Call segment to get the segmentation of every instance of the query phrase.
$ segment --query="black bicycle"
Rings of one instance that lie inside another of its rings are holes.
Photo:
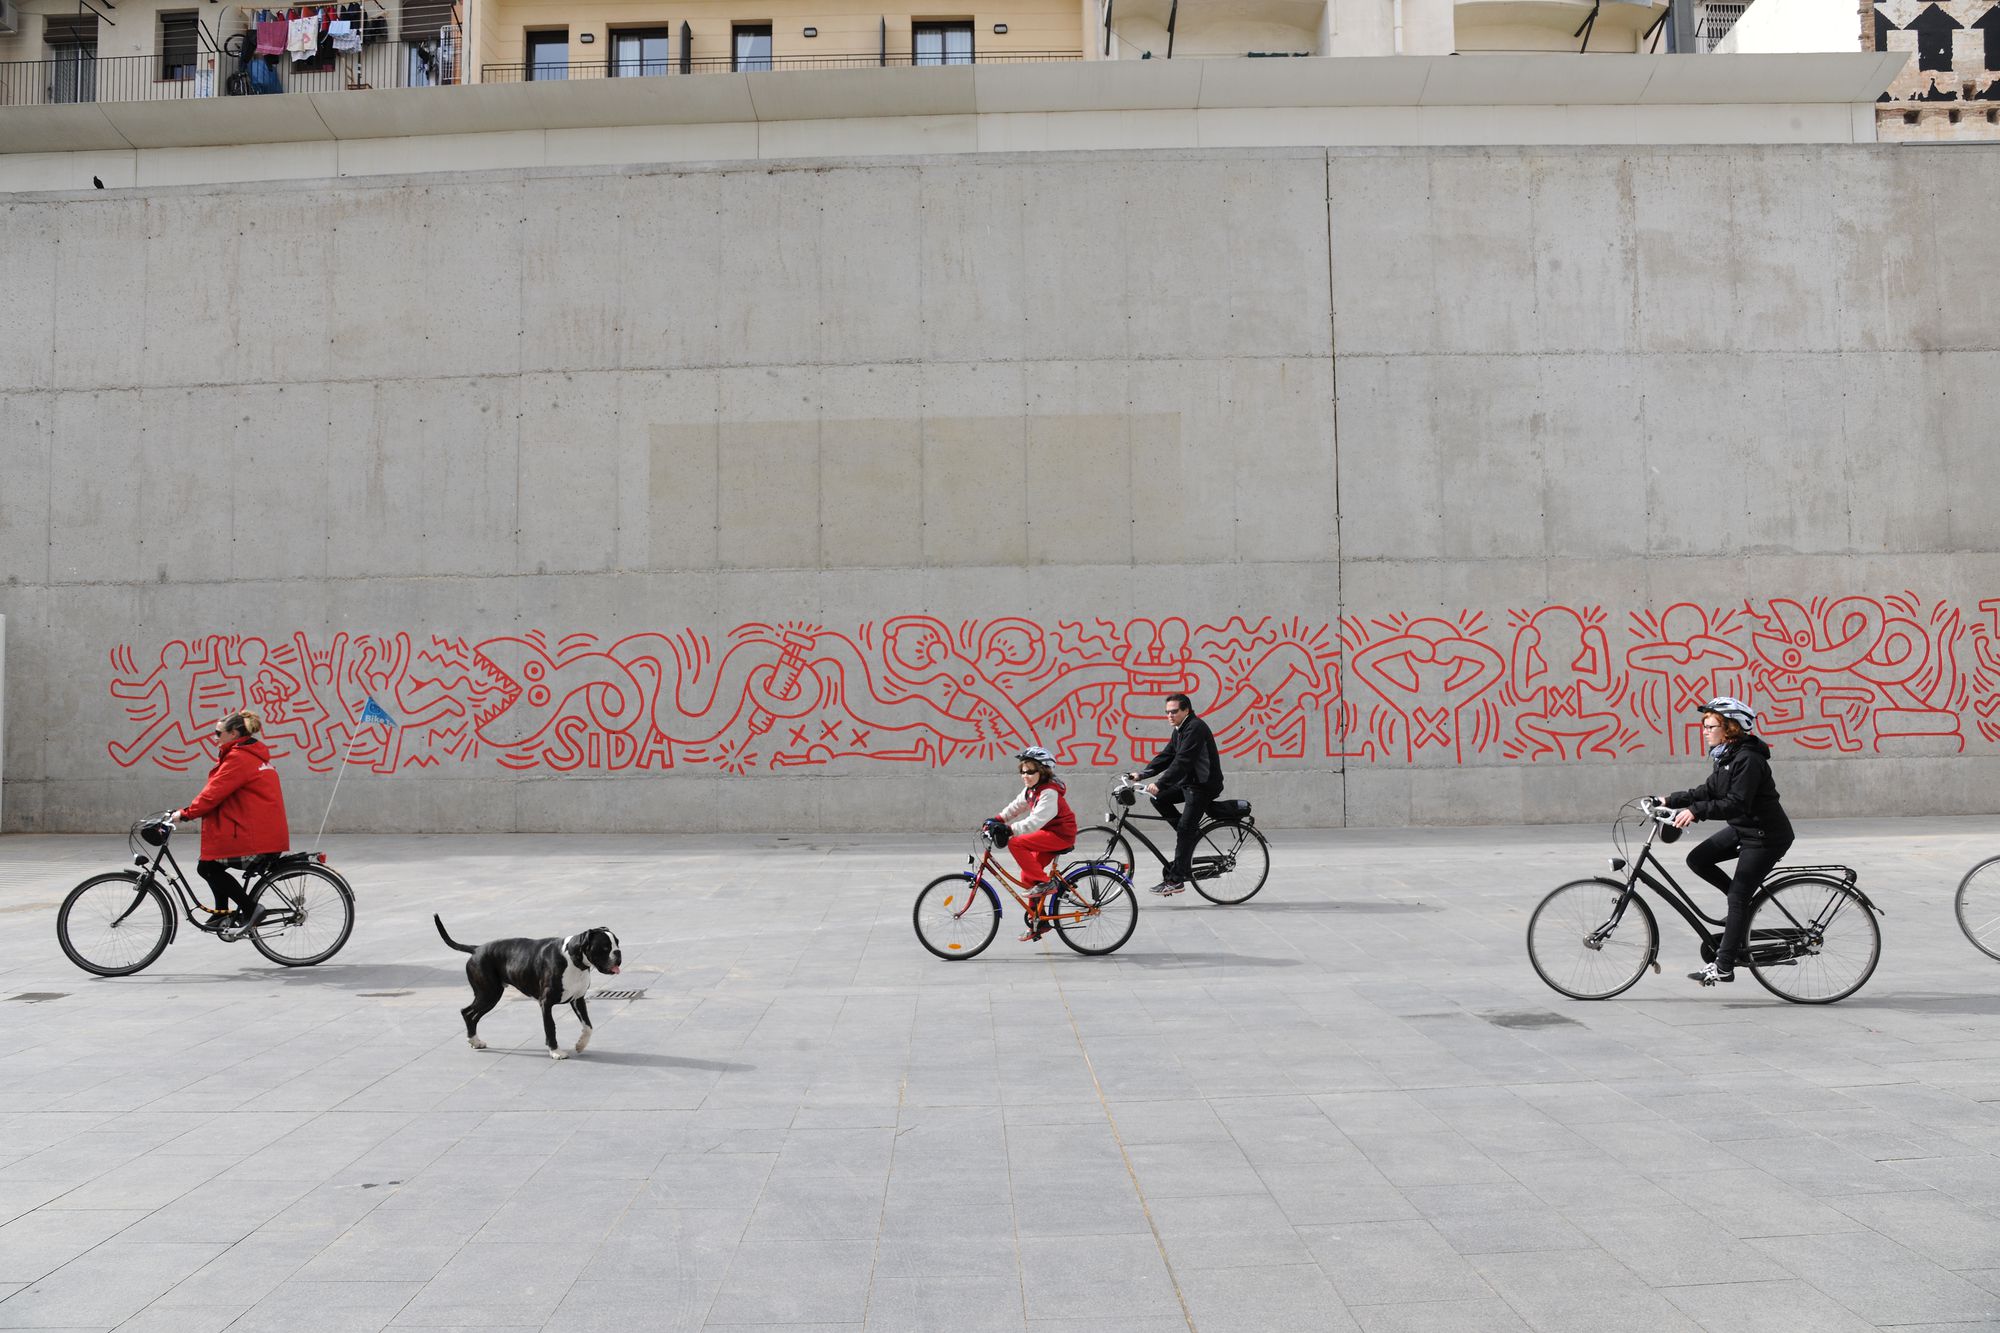
[[[1954,904],[1955,915],[1962,931],[1974,946],[1989,957],[2000,959],[2000,855],[1978,862],[1962,879],[1956,892]]]
[[[1267,840],[1255,826],[1250,802],[1241,800],[1214,801],[1200,828],[1198,842],[1190,861],[1190,878],[1196,891],[1212,902],[1224,905],[1242,904],[1258,893],[1268,878],[1270,859]],[[1170,860],[1176,831],[1162,816],[1134,811],[1140,786],[1124,776],[1114,779],[1106,824],[1080,830],[1067,867],[1102,866],[1131,881],[1136,864],[1131,839],[1136,839],[1154,858],[1163,873]],[[1167,824],[1164,851],[1140,829],[1132,826],[1136,820]]]
[[[1654,853],[1654,844],[1675,842],[1682,831],[1671,826],[1675,811],[1647,797],[1627,804],[1614,826],[1614,840],[1620,854],[1610,859],[1611,876],[1564,883],[1541,901],[1528,923],[1527,944],[1531,965],[1549,986],[1570,998],[1591,1000],[1615,997],[1637,982],[1649,966],[1659,974],[1657,921],[1637,887],[1644,883],[1700,937],[1702,960],[1713,962],[1724,922],[1702,911]],[[1857,887],[1854,869],[1838,865],[1782,867],[1771,874],[1753,897],[1745,963],[1758,982],[1781,999],[1802,1004],[1830,1004],[1854,993],[1871,977],[1880,955],[1879,908]],[[1625,857],[1627,812],[1635,809],[1650,827],[1635,857]]]
[[[179,900],[180,914],[196,929],[229,943],[248,938],[263,956],[283,966],[310,966],[330,959],[347,943],[354,921],[353,890],[320,853],[294,852],[256,858],[244,872],[253,926],[225,926],[223,909],[209,907],[190,888],[168,845],[176,825],[163,813],[136,822],[128,835],[135,868],[94,875],[72,890],[59,908],[56,934],[64,952],[77,967],[101,976],[130,976],[153,963],[177,935],[178,923],[168,890]]]

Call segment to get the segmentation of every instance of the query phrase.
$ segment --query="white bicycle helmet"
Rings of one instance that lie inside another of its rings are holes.
[[[1713,713],[1735,722],[1747,733],[1754,733],[1758,716],[1756,711],[1744,702],[1733,697],[1723,696],[1712,699],[1700,706],[1697,711],[1704,714]]]

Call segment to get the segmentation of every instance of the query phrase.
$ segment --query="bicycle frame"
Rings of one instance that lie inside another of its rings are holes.
[[[217,919],[227,915],[230,909],[211,907],[194,892],[170,847],[170,839],[161,842],[150,861],[135,855],[134,862],[140,871],[132,904],[111,924],[121,924],[143,902],[146,889],[156,884],[171,888],[179,903],[181,914],[191,926],[208,933],[226,936],[227,928],[217,923]],[[260,903],[266,887],[288,863],[303,859],[325,866],[327,857],[320,853],[288,853],[275,855],[262,868],[243,867],[243,890],[247,901],[253,908]],[[284,918],[275,916],[266,919],[284,925]],[[206,920],[196,918],[197,909],[206,915]]]
[[[1116,835],[1133,838],[1152,855],[1163,870],[1172,860],[1171,851],[1162,851],[1142,830],[1130,826],[1131,821],[1159,822],[1178,832],[1176,826],[1162,815],[1138,813],[1133,807],[1120,804],[1114,800],[1113,809],[1107,812],[1107,820]],[[1191,881],[1213,879],[1234,869],[1234,851],[1241,848],[1240,838],[1236,849],[1221,855],[1191,856],[1189,867]],[[1235,821],[1214,821],[1211,828],[1236,828]]]
[[[1723,918],[1704,913],[1667,869],[1653,848],[1663,826],[1658,820],[1649,818],[1650,829],[1644,842],[1628,864],[1621,858],[1612,858],[1613,873],[1625,872],[1622,894],[1607,921],[1590,938],[1601,941],[1617,928],[1640,884],[1647,885],[1660,900],[1672,907],[1703,943],[1709,957],[1719,945],[1726,920],[1726,899]],[[1773,900],[1791,925],[1783,930],[1753,929],[1747,944],[1751,961],[1765,965],[1780,964],[1797,957],[1808,936],[1823,929],[1832,918],[1800,921],[1781,900]],[[1774,890],[1801,878],[1832,878],[1851,891],[1865,909],[1881,912],[1858,887],[1856,872],[1850,867],[1838,865],[1790,866],[1774,870],[1753,894],[1753,901],[1768,899]],[[1651,963],[1656,972],[1660,969],[1656,960]]]
[[[974,865],[973,878],[975,883],[992,891],[991,881],[986,877],[989,870],[995,872],[1008,894],[1021,907],[1025,919],[1031,922],[1080,921],[1098,914],[1098,908],[1090,907],[1073,912],[1045,913],[1032,906],[1032,897],[1021,896],[1031,887],[1011,872],[995,856],[996,849],[990,839],[981,834],[982,851],[968,856],[968,863]],[[1072,867],[1071,870],[1092,868],[1087,864]],[[1057,870],[1057,878],[1064,878],[1063,871]],[[967,905],[968,909],[973,899],[969,894]]]
[[[121,924],[144,900],[145,890],[157,884],[171,888],[178,901],[182,916],[195,928],[213,933],[221,929],[212,920],[225,914],[224,909],[212,908],[194,894],[167,842],[162,840],[150,863],[135,857],[141,872],[136,884],[133,902],[112,924]],[[198,920],[194,911],[199,908],[210,920]],[[163,862],[167,872],[160,873]]]

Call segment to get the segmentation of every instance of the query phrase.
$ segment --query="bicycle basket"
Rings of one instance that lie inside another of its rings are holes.
[[[147,848],[157,847],[165,843],[170,835],[172,825],[161,816],[156,815],[144,818],[134,823],[128,833],[128,845],[135,854],[151,856]]]

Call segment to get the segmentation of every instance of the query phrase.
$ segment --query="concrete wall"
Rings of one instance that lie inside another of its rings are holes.
[[[2,210],[0,613],[8,616],[7,828],[105,828],[188,799],[206,767],[198,726],[245,699],[266,707],[297,824],[316,825],[335,769],[350,755],[334,824],[348,829],[957,827],[1012,787],[1006,756],[1027,730],[1081,771],[1105,771],[1158,742],[1158,695],[1187,686],[1225,740],[1232,787],[1280,825],[1599,818],[1626,795],[1695,779],[1684,697],[1727,688],[1768,710],[1786,796],[1799,814],[1994,809],[2000,465],[1983,441],[1996,407],[1996,265],[1983,241],[2000,163],[1941,150],[1849,148],[1142,152],[467,176],[15,196]],[[403,724],[393,732],[360,719],[371,695]]]

